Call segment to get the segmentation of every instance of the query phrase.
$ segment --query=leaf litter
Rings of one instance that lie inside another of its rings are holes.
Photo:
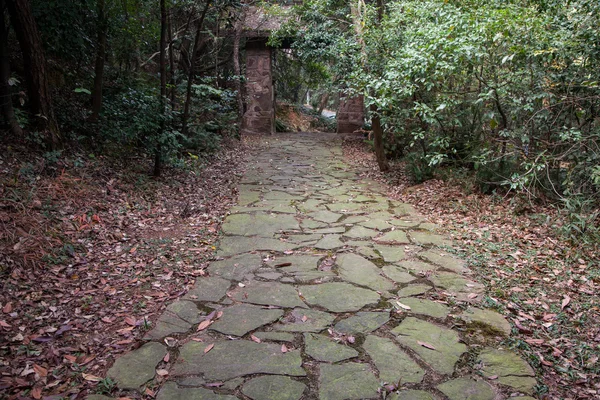
[[[253,143],[230,143],[208,161],[191,160],[185,168],[165,168],[162,178],[149,178],[150,163],[142,159],[126,164],[96,156],[79,165],[67,157],[56,166],[48,166],[42,157],[32,158],[29,152],[5,148],[0,151],[0,330],[0,390],[7,399],[54,397],[78,399],[95,392],[100,378],[119,355],[133,349],[168,304],[186,292],[196,280],[206,275],[204,269],[213,255],[221,221],[236,200],[236,184],[243,172],[244,155]],[[176,345],[176,340],[171,338],[167,345]]]
[[[346,140],[343,144],[344,157],[361,176],[376,180],[384,184],[391,198],[411,204],[423,215],[440,227],[439,232],[453,238],[459,256],[466,259],[477,280],[486,285],[487,292],[482,305],[502,313],[511,321],[514,327],[512,336],[504,341],[503,346],[522,352],[524,356],[537,371],[540,384],[537,388],[538,394],[545,399],[595,399],[600,397],[600,302],[597,294],[600,288],[600,243],[565,240],[558,232],[568,222],[553,205],[534,204],[521,194],[487,195],[479,193],[472,181],[462,175],[457,179],[450,172],[445,180],[435,179],[416,185],[409,180],[403,162],[391,161],[391,171],[385,174],[379,173],[373,152],[362,140]]]

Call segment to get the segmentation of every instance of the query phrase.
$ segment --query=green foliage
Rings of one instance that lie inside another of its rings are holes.
[[[562,200],[566,208],[570,198],[585,198],[592,210],[600,204],[600,85],[600,30],[600,3],[587,0],[564,2],[456,0],[401,0],[387,2],[381,23],[374,4],[366,4],[357,0],[349,4],[364,6],[358,12],[349,10],[348,5],[326,0],[311,0],[296,8],[304,27],[295,31],[297,52],[306,60],[325,59],[338,85],[365,96],[366,104],[377,104],[384,127],[386,152],[390,156],[405,156],[413,178],[418,181],[428,179],[439,166],[452,165],[476,170],[482,190],[491,191],[499,187]],[[581,221],[573,224],[579,226],[590,224]]]

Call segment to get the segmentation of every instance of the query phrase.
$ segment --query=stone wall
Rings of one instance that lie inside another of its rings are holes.
[[[266,39],[262,40],[249,40],[246,46],[246,81],[247,109],[242,120],[242,134],[273,134],[275,131],[274,91],[272,81],[271,49],[266,46]]]
[[[340,102],[337,114],[337,133],[345,134],[347,133],[351,133],[363,127],[365,114],[364,111],[364,100],[363,96],[352,97],[350,98],[343,94],[340,94]]]

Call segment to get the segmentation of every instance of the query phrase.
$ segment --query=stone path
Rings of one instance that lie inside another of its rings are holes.
[[[157,399],[254,399],[324,399],[467,399],[488,400],[533,395],[536,381],[532,368],[515,353],[500,344],[512,328],[501,315],[479,306],[485,288],[471,279],[465,264],[442,249],[451,243],[409,205],[388,199],[377,182],[361,180],[343,163],[340,146],[335,136],[320,134],[292,134],[265,138],[265,149],[251,161],[240,185],[239,202],[222,225],[223,236],[214,261],[208,268],[209,276],[199,278],[194,288],[181,299],[170,305],[146,337],[148,342],[136,350],[117,359],[107,376],[117,381],[119,389],[143,392],[145,387],[158,388]]]

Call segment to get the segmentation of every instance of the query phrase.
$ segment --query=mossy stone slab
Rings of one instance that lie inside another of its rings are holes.
[[[417,210],[411,204],[398,202],[396,201],[392,201],[390,202],[393,208],[394,214],[398,216],[407,216],[414,215],[418,214]]]
[[[386,233],[380,236],[375,239],[378,243],[401,244],[409,244],[410,242],[405,231],[399,230],[395,230]]]
[[[210,329],[227,335],[242,336],[264,325],[274,322],[283,316],[283,311],[276,309],[265,309],[261,307],[247,304],[236,304],[222,310],[224,314],[217,321],[210,325]]]
[[[452,242],[444,236],[422,231],[410,231],[409,234],[412,242],[419,245],[445,246],[451,246]]]
[[[392,263],[397,262],[406,258],[406,253],[403,246],[383,245],[378,244],[373,247],[381,255],[385,262]]]
[[[275,330],[290,332],[318,332],[322,331],[331,325],[331,323],[335,320],[335,316],[329,313],[317,310],[297,308],[284,318],[281,323],[274,326]]]
[[[376,304],[380,299],[380,295],[375,292],[368,289],[359,288],[349,284],[340,282],[332,282],[315,285],[302,286],[301,292],[307,303],[319,306],[334,312],[344,312],[357,311],[366,306]]]
[[[274,190],[266,192],[263,196],[265,200],[279,200],[283,201],[288,200],[286,201],[302,200],[303,196],[301,195],[288,193],[283,191]]]
[[[379,379],[387,384],[412,383],[417,383],[421,382],[426,372],[391,340],[373,335],[369,335],[365,340],[363,347],[375,364],[379,372]]]
[[[391,224],[384,220],[380,219],[372,219],[367,221],[361,222],[358,224],[364,227],[374,229],[378,231],[384,231],[393,227]]]
[[[427,285],[421,284],[409,284],[409,285],[401,289],[397,292],[397,296],[400,297],[408,297],[421,295],[427,292],[432,289],[432,287]]]
[[[381,269],[368,260],[358,255],[351,253],[342,254],[337,257],[336,263],[338,266],[338,273],[343,280],[359,285],[364,286],[377,291],[388,291],[394,288],[394,284],[381,276]]]
[[[254,336],[262,340],[279,341],[288,342],[292,342],[295,340],[295,336],[291,333],[270,331],[268,332],[254,332]]]
[[[306,372],[301,368],[302,360],[299,351],[281,352],[281,346],[273,343],[257,343],[247,340],[238,340],[236,341],[220,341],[214,343],[214,347],[205,353],[209,343],[205,342],[189,342],[181,347],[179,357],[176,361],[171,372],[171,376],[194,375],[204,374],[205,379],[209,381],[226,380],[253,374],[274,374],[294,376],[305,376]]]
[[[397,336],[398,342],[410,348],[414,351],[428,364],[439,373],[446,374],[450,374],[454,371],[454,367],[459,358],[468,349],[465,345],[461,343],[457,332],[413,317],[406,317],[398,327],[394,328],[391,332]],[[427,348],[417,342],[424,342],[435,349]]]
[[[352,400],[378,398],[379,383],[367,364],[353,363],[345,363],[340,365],[320,364],[319,389],[319,400]]]
[[[156,366],[164,357],[167,353],[167,349],[164,345],[154,342],[150,342],[142,346],[136,350],[130,352],[118,358],[113,365],[107,372],[107,377],[115,381],[120,389],[127,390],[137,390],[145,383],[154,378]]]
[[[426,251],[419,253],[419,257],[423,258],[427,261],[431,263],[435,264],[445,269],[458,273],[464,273],[469,271],[466,265],[466,262],[448,253],[438,249],[430,249]]]
[[[443,319],[447,317],[450,312],[450,308],[443,304],[438,303],[430,300],[424,299],[420,299],[412,297],[398,299],[401,303],[411,307],[410,313],[429,316],[434,318]]]
[[[331,204],[326,204],[326,206],[330,211],[335,212],[349,213],[358,212],[362,209],[366,209],[365,206],[367,205],[360,203],[329,203]]]
[[[317,361],[326,362],[337,362],[358,356],[359,354],[355,349],[335,342],[330,338],[326,336],[309,333],[304,334],[305,353]]]
[[[258,236],[272,238],[275,233],[282,231],[291,231],[301,229],[298,222],[293,215],[281,215],[262,213],[256,213],[254,214],[237,214],[229,215],[225,220],[221,228],[225,235],[244,236]]]
[[[338,221],[342,216],[342,214],[336,213],[326,210],[322,211],[318,211],[311,213],[310,212],[307,216],[317,221],[327,223],[334,223]]]
[[[261,193],[256,191],[241,191],[241,189],[238,198],[238,205],[240,206],[244,206],[249,205],[256,202],[260,200],[260,197]]]
[[[386,397],[386,400],[435,400],[434,396],[426,391],[416,390],[400,390],[402,391],[395,392]]]
[[[208,270],[211,275],[231,280],[240,281],[244,279],[247,275],[252,273],[256,270],[261,267],[262,259],[259,254],[253,254],[247,253],[245,254],[237,255],[226,260],[214,261],[210,263]]]
[[[486,382],[482,380],[477,380],[467,377],[461,377],[463,378],[454,379],[441,384],[436,387],[451,400],[494,400],[496,396],[494,389]]]
[[[358,246],[355,251],[359,254],[369,259],[376,259],[381,257],[373,250],[373,248],[366,246]]]
[[[238,287],[230,293],[232,299],[242,302],[263,305],[275,306],[284,308],[307,307],[301,300],[295,288],[291,285],[274,282],[266,282],[252,281],[244,287]]]
[[[158,340],[170,335],[184,333],[190,330],[192,326],[200,321],[201,317],[201,313],[196,304],[190,301],[180,300],[169,305],[157,320],[154,327],[145,337],[146,340]]]
[[[436,271],[438,268],[437,266],[429,263],[418,260],[408,260],[404,261],[401,261],[395,264],[399,267],[416,274],[426,274],[432,271]]]
[[[387,265],[382,268],[382,272],[389,278],[395,282],[404,284],[414,282],[417,278],[409,273],[405,269],[392,265]]]
[[[294,249],[299,245],[270,238],[258,237],[230,236],[225,236],[220,240],[217,255],[220,257],[226,257],[259,250],[266,251],[282,252]]]
[[[378,329],[389,321],[390,317],[388,312],[359,312],[348,318],[341,320],[335,325],[334,329],[338,332],[346,334],[366,334]]]
[[[299,400],[306,388],[306,385],[300,382],[294,380],[288,377],[275,375],[273,376],[263,376],[252,379],[244,384],[242,388],[242,393],[253,400]]]
[[[325,250],[331,250],[342,247],[345,245],[340,239],[341,235],[337,234],[328,234],[323,236],[323,238],[317,242],[314,246],[315,248]]]
[[[218,277],[198,277],[194,286],[183,298],[194,301],[211,302],[217,302],[225,296],[227,291],[231,285],[231,281],[227,279],[223,279]]]
[[[474,323],[486,325],[496,332],[505,336],[510,336],[512,328],[510,324],[503,315],[491,310],[484,310],[471,307],[458,316],[468,323]]]
[[[327,226],[328,228],[328,224],[324,222],[320,222],[312,219],[306,218],[304,218],[300,224],[303,230],[307,232],[314,233],[319,233],[314,231],[310,231],[310,230],[319,229],[326,229]]]
[[[480,354],[478,358],[482,364],[482,372],[485,377],[498,376],[497,381],[502,384],[513,388],[528,394],[532,394],[536,383],[535,374],[530,365],[517,354],[511,351],[486,348]]]
[[[371,238],[375,237],[380,233],[376,231],[362,226],[355,226],[343,234],[343,236],[354,239]]]
[[[316,229],[309,231],[310,233],[319,234],[325,234],[342,233],[346,232],[346,227],[342,226],[335,226],[337,227],[332,227]]]
[[[309,199],[302,202],[298,205],[298,208],[304,212],[313,212],[322,211],[326,210],[324,206],[322,201],[313,198],[309,198]]]
[[[437,271],[429,276],[429,280],[438,288],[440,288],[457,295],[467,295],[472,293],[478,295],[484,293],[485,287],[481,284],[454,273],[449,272]]]
[[[314,255],[291,255],[289,256],[285,256],[277,257],[267,262],[267,265],[277,269],[279,271],[287,273],[301,272],[315,270],[318,268],[319,262],[322,256]]]
[[[166,382],[159,391],[156,398],[158,400],[236,400],[236,396],[217,394],[210,390],[202,388],[179,387],[175,382]]]

